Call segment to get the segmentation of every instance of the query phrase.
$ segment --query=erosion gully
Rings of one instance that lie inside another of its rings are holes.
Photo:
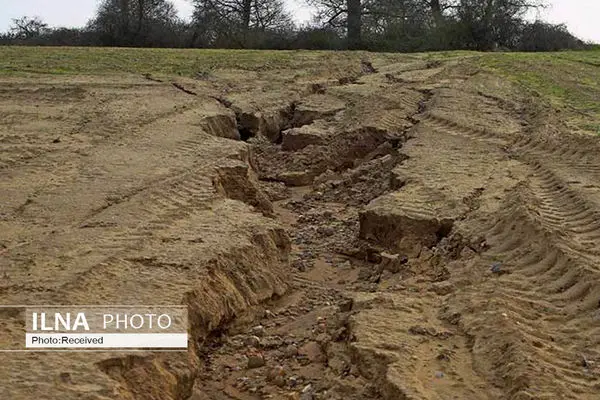
[[[345,122],[353,112],[347,108],[333,112],[316,109],[307,116],[294,111],[299,108],[293,103],[281,112],[290,119],[280,134],[271,142],[259,136],[253,137],[252,131],[256,124],[237,111],[239,129],[253,150],[261,187],[273,203],[275,216],[286,229],[292,241],[290,264],[290,288],[285,296],[275,299],[238,318],[222,330],[213,334],[203,352],[204,366],[196,380],[195,397],[210,399],[260,399],[264,398],[315,399],[377,399],[386,397],[376,377],[361,368],[360,358],[348,346],[354,339],[350,323],[353,312],[353,302],[348,292],[377,292],[379,282],[392,272],[382,269],[382,247],[359,238],[359,213],[371,199],[402,186],[393,179],[392,169],[407,158],[401,150],[411,128],[418,123],[418,117],[425,109],[432,91],[422,89],[409,105],[409,111],[400,112],[401,125],[394,120],[383,127],[361,126],[350,128]],[[324,94],[324,88],[318,87],[319,94]]]

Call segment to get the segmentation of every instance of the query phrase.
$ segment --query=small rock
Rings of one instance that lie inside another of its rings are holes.
[[[300,272],[305,272],[307,268],[304,260],[296,260],[292,263],[292,267],[296,269]]]
[[[251,334],[255,336],[261,337],[265,336],[266,332],[264,326],[260,325],[256,326],[251,329]]]
[[[274,378],[272,382],[275,386],[281,387],[285,386],[286,382],[284,377],[280,376],[278,376]]]
[[[384,271],[388,271],[392,273],[396,273],[400,271],[403,260],[399,254],[390,254],[383,252],[380,254],[381,260],[381,265]]]
[[[317,229],[317,231],[318,233],[324,236],[330,236],[334,235],[335,231],[332,227],[326,226],[322,226]]]
[[[260,338],[257,336],[251,335],[253,336],[250,336],[245,339],[245,343],[248,347],[249,346],[257,348],[260,346]]]
[[[416,325],[415,326],[411,326],[408,330],[409,333],[415,335],[422,335],[426,336],[428,335],[435,336],[435,330],[432,329],[434,328],[427,328],[422,326]]]
[[[262,342],[263,347],[267,348],[268,349],[273,349],[281,347],[283,345],[283,341],[281,337],[277,336],[269,336],[265,338],[264,338]]]
[[[296,376],[292,376],[287,379],[288,386],[292,388],[296,386],[299,382],[298,378]]]
[[[310,124],[302,127],[289,129],[282,132],[282,136],[281,149],[284,151],[296,151],[301,150],[310,145],[321,145],[325,143],[326,133]]]
[[[325,333],[321,333],[317,335],[316,336],[314,340],[314,341],[321,345],[322,348],[329,342],[331,341],[331,337],[327,334]]]
[[[301,392],[300,399],[301,400],[313,400],[314,398],[313,388],[311,384],[309,384],[305,386]]]
[[[491,266],[490,270],[491,270],[492,273],[499,275],[501,275],[509,273],[507,270],[505,270],[500,262],[494,262]]]
[[[321,346],[316,342],[308,342],[298,350],[298,354],[306,357],[309,361],[314,362],[319,362],[323,361],[324,355],[322,351]]]
[[[56,138],[51,142],[54,143],[60,143],[61,141],[61,139],[60,138]]]
[[[239,389],[242,389],[249,385],[250,381],[251,380],[247,377],[240,377],[234,385],[236,387]]]
[[[382,263],[391,262],[393,262],[399,259],[399,254],[390,254],[385,252],[381,252],[380,255],[382,259]]]
[[[267,379],[274,384],[279,387],[281,387],[285,385],[285,379],[286,373],[285,369],[281,366],[277,366],[269,371],[268,376],[267,374]]]
[[[265,360],[262,354],[256,354],[248,356],[248,369],[252,369],[261,367],[265,365]]]
[[[314,174],[310,173],[310,171],[285,171],[277,176],[277,180],[284,182],[287,186],[308,186],[312,184],[314,179]]]
[[[485,237],[481,236],[475,236],[470,242],[469,246],[475,250],[480,249],[484,249],[487,245]]]
[[[292,344],[287,346],[284,352],[285,357],[288,358],[292,358],[297,356],[298,354],[298,347]]]
[[[448,294],[454,291],[454,287],[451,283],[447,282],[443,281],[445,282],[437,282],[432,285],[430,289],[432,291],[441,296],[447,295]]]
[[[379,264],[382,260],[382,256],[381,255],[376,249],[368,248],[366,251],[366,260],[371,263]]]
[[[588,358],[584,355],[582,355],[582,366],[587,369],[589,369],[593,367],[594,366],[594,362],[587,359]]]

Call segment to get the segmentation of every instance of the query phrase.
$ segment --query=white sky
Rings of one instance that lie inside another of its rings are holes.
[[[0,0],[0,32],[6,31],[11,23],[11,19],[26,15],[31,16],[38,16],[52,26],[83,26],[94,14],[99,0]],[[553,7],[541,13],[542,18],[554,23],[566,23],[570,31],[584,40],[592,40],[600,44],[600,0],[548,0]],[[284,0],[297,21],[302,22],[309,20],[311,13],[304,4],[304,0]],[[192,9],[191,3],[187,0],[172,0],[177,7],[182,17],[190,17]]]

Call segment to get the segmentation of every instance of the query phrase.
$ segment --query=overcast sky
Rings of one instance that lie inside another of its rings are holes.
[[[31,16],[38,16],[52,26],[83,26],[93,16],[99,0],[0,0],[0,32],[6,31],[10,25],[11,19],[26,15]],[[554,23],[566,23],[570,31],[584,40],[592,40],[600,44],[600,0],[550,0],[552,7],[540,14],[542,18]],[[303,5],[305,0],[285,0],[288,7],[298,22],[310,20],[310,11]],[[172,0],[177,7],[182,17],[189,17],[192,10],[189,0]]]

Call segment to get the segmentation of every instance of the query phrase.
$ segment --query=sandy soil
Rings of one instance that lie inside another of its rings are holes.
[[[189,307],[191,339],[189,353],[0,353],[0,398],[14,399],[520,399],[597,399],[600,392],[599,304],[600,150],[595,139],[571,135],[558,115],[504,81],[471,67],[468,60],[441,64],[407,60],[404,64],[374,59],[375,73],[353,64],[345,71],[317,70],[308,79],[288,70],[274,76],[225,70],[208,80],[158,80],[136,76],[3,78],[0,87],[0,304],[185,304]],[[0,310],[0,347],[21,343],[24,320],[14,313]]]

